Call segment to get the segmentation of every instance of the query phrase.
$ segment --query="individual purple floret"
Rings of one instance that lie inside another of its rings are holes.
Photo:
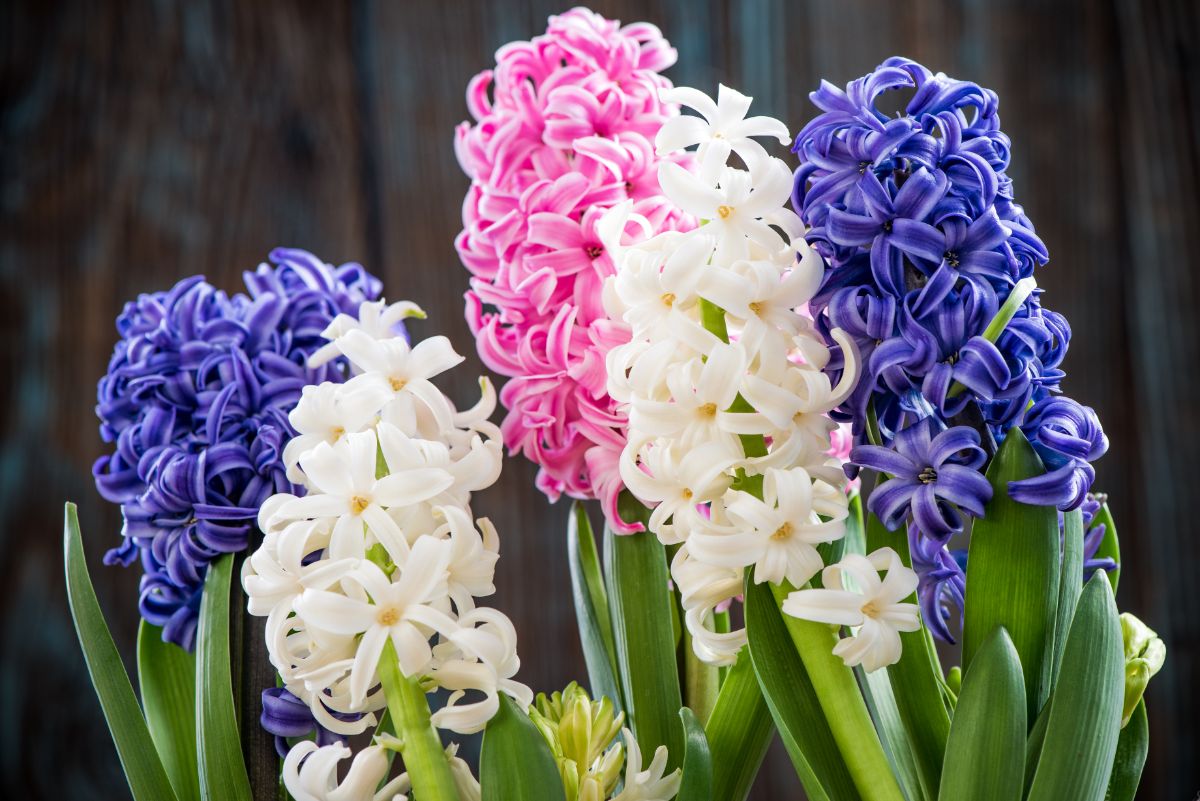
[[[894,530],[911,518],[927,536],[943,544],[963,527],[962,511],[979,517],[992,494],[992,487],[978,470],[986,458],[977,431],[961,426],[935,433],[933,419],[926,419],[900,431],[893,442],[894,448],[868,445],[854,447],[850,460],[862,467],[874,469],[891,477],[876,486],[868,500],[869,509],[890,529]]]
[[[105,556],[106,564],[142,563],[139,609],[146,621],[162,627],[164,640],[193,649],[200,596],[208,564],[221,554],[247,549],[260,504],[272,494],[298,491],[286,478],[281,456],[284,444],[294,434],[287,417],[305,385],[344,380],[344,362],[308,368],[306,358],[325,342],[322,332],[337,313],[357,314],[361,302],[378,298],[382,284],[357,264],[327,265],[305,251],[281,248],[270,252],[270,263],[244,275],[248,294],[227,295],[197,276],[182,280],[169,291],[144,294],[127,304],[116,322],[120,336],[105,376],[99,381],[97,411],[102,439],[115,443],[114,453],[100,457],[92,470],[101,496],[122,506],[124,542]]]
[[[917,593],[923,619],[933,634],[945,642],[952,643],[956,642],[947,625],[951,617],[957,617],[960,626],[965,594],[965,574],[962,566],[952,553],[946,548],[945,543],[925,536],[916,523],[908,525],[908,538],[913,570],[917,573],[919,581]]]
[[[288,739],[314,736],[317,744],[321,746],[347,741],[345,737],[330,731],[319,724],[313,714],[308,704],[283,687],[272,687],[262,691],[261,697],[262,709],[260,717],[260,724],[263,729],[274,736],[276,751],[281,758],[286,756],[289,749]]]
[[[1048,470],[1044,475],[1009,483],[1009,493],[1015,500],[1036,505],[1054,505],[1065,512],[1082,506],[1095,477],[1094,470],[1089,462],[1098,458],[1107,451],[1109,443],[1093,410],[1065,397],[1050,396],[1039,401],[1027,412],[1021,427]]]

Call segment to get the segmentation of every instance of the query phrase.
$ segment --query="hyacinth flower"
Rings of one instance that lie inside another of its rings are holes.
[[[1082,504],[1096,473],[1090,463],[1103,454],[1108,444],[1094,412],[1059,394],[1070,328],[1061,316],[1043,306],[1033,275],[1049,255],[1015,198],[1007,171],[1012,146],[1000,127],[997,96],[989,90],[930,71],[908,59],[894,58],[841,90],[825,82],[811,97],[821,111],[797,136],[793,148],[801,163],[794,176],[793,205],[809,228],[806,239],[827,261],[826,275],[809,308],[834,353],[827,367],[836,378],[842,360],[830,331],[838,327],[853,338],[865,369],[850,398],[833,416],[850,424],[856,441],[850,462],[891,475],[914,433],[975,431],[972,488],[964,497],[910,505],[897,477],[882,483],[869,503],[890,529],[913,524],[918,536],[946,548],[950,536],[963,531],[966,518],[980,516],[991,493],[982,473],[1015,425],[1029,439],[1048,470],[1042,475],[1011,482],[1013,499],[1070,510]],[[944,582],[928,574],[953,572],[954,560],[920,543],[921,601],[930,610],[959,593],[943,594]],[[908,98],[899,115],[884,110],[886,93],[906,89]],[[938,470],[926,457],[915,473]],[[940,638],[950,636],[940,624],[933,629]],[[932,499],[931,483],[918,494]]]
[[[641,236],[693,227],[693,219],[663,198],[656,171],[665,159],[689,165],[689,154],[659,155],[653,141],[666,121],[679,117],[676,102],[659,96],[671,83],[659,73],[675,62],[676,53],[653,25],[638,23],[623,26],[581,7],[550,18],[546,33],[529,41],[508,43],[496,53],[496,66],[477,75],[466,91],[472,121],[458,126],[455,142],[458,159],[472,183],[463,204],[463,230],[456,240],[457,251],[473,278],[466,299],[467,318],[484,364],[508,379],[499,398],[507,413],[501,425],[507,447],[538,464],[537,487],[550,498],[601,499],[607,522],[622,534],[642,529],[639,522],[621,520],[616,500],[622,487],[617,467],[627,421],[606,390],[605,356],[613,346],[629,339],[627,327],[606,315],[601,299],[604,282],[616,269],[597,227],[607,209],[628,201],[645,223]]]
[[[670,572],[682,614],[686,647],[682,697],[700,719],[721,720],[728,712],[723,704],[743,692],[755,629],[747,598],[746,626],[734,626],[726,609],[745,594],[770,607],[781,629],[783,614],[813,683],[840,697],[852,692],[856,664],[876,672],[900,657],[899,634],[919,628],[918,605],[907,600],[919,577],[889,548],[837,558],[845,543],[851,504],[841,463],[829,457],[835,425],[826,414],[846,401],[856,379],[853,339],[838,329],[829,333],[843,348],[845,368],[836,382],[821,370],[831,355],[810,321],[788,308],[806,303],[819,288],[824,264],[802,239],[803,229],[786,204],[790,190],[789,169],[758,141],[723,136],[729,129],[780,139],[782,124],[755,116],[753,125],[740,126],[721,107],[745,114],[750,102],[723,86],[716,102],[689,88],[671,93],[706,119],[678,137],[665,125],[659,142],[692,144],[702,168],[693,174],[669,162],[659,168],[666,198],[704,221],[693,231],[664,233],[644,241],[625,242],[632,209],[618,207],[603,222],[609,249],[617,254],[618,270],[605,297],[612,315],[630,325],[631,341],[613,348],[608,355],[609,392],[628,410],[629,436],[620,460],[621,478],[635,498],[652,508],[646,527],[671,552]],[[653,676],[655,658],[646,649],[618,660],[638,727],[661,715],[660,731],[671,732],[665,719],[673,714],[674,694],[663,703],[639,691],[667,679]],[[886,767],[886,757],[855,688],[855,711],[830,720],[840,741],[859,743],[862,787]],[[750,771],[733,768],[759,747],[748,722],[741,721],[731,737],[739,751],[714,757],[714,797],[744,797]],[[618,573],[628,551],[655,547],[634,542],[640,534],[605,541]],[[821,587],[811,584],[822,577],[831,584],[843,574],[861,579],[865,586]],[[621,586],[621,594],[635,596],[654,608],[649,592]],[[830,621],[855,627],[845,636],[829,627]],[[632,648],[618,628],[618,655]],[[674,673],[673,648],[665,672]],[[727,160],[714,167],[712,151]],[[714,665],[730,669],[723,681]]]
[[[194,647],[199,602],[208,565],[222,554],[242,551],[249,547],[259,506],[270,495],[293,488],[281,457],[293,430],[288,415],[306,385],[345,380],[345,363],[341,359],[310,367],[307,359],[326,343],[322,333],[340,313],[357,314],[362,303],[377,298],[381,283],[356,263],[334,267],[301,250],[279,248],[270,253],[270,262],[244,275],[248,294],[227,295],[199,277],[186,278],[169,291],[146,294],[127,304],[116,324],[121,338],[98,389],[101,438],[115,444],[115,451],[98,459],[93,470],[100,495],[121,506],[123,543],[106,554],[105,564],[142,565],[139,611],[150,624],[162,627],[163,639],[190,650]]]
[[[883,769],[895,785],[863,768],[859,755],[841,748],[855,788],[865,797],[977,798],[996,793],[1033,799],[1132,797],[1141,763],[1113,769],[1119,748],[1147,748],[1143,688],[1166,654],[1162,644],[1116,610],[1118,546],[1110,512],[1091,492],[1097,460],[1110,444],[1093,410],[1061,394],[1071,326],[1044,304],[1034,276],[1049,255],[1017,202],[1007,173],[1012,146],[1000,127],[995,93],[895,57],[843,89],[825,83],[810,96],[821,112],[796,136],[793,206],[807,228],[805,238],[824,261],[824,275],[808,306],[830,355],[823,365],[832,382],[854,373],[855,385],[832,415],[849,425],[854,440],[846,473],[868,470],[876,476],[866,501],[865,550],[851,553],[781,603],[784,614],[850,628],[834,652],[868,673],[887,665],[886,683],[895,703],[899,734],[890,734],[914,759],[907,771]],[[826,684],[823,670],[792,628],[791,634],[836,741],[845,715],[863,719],[857,683]],[[927,634],[947,642],[962,639],[961,664],[945,675]],[[1010,759],[993,734],[1012,731]],[[882,683],[861,685],[877,704]],[[884,96],[894,91],[901,97],[898,113]],[[1078,698],[1049,710],[1046,699]],[[1026,737],[1045,724],[1045,740]],[[785,692],[765,680],[764,693]],[[876,733],[863,725],[860,743]]]

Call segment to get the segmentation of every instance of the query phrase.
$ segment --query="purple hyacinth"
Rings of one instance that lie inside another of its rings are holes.
[[[288,739],[314,736],[316,743],[321,746],[346,742],[346,737],[332,732],[319,724],[307,703],[282,686],[262,690],[261,697],[262,710],[259,723],[263,729],[274,736],[275,749],[281,758],[286,756],[289,749]],[[363,716],[330,713],[343,720],[354,720]]]
[[[1107,451],[1109,443],[1093,410],[1065,397],[1049,396],[1038,401],[1027,413],[1021,427],[1048,470],[1044,475],[1009,483],[1010,496],[1021,502],[1038,505],[1054,505],[1065,512],[1082,506],[1095,476],[1094,469],[1089,462],[1098,458]]]
[[[244,273],[248,294],[227,295],[197,276],[182,280],[169,291],[146,294],[127,304],[116,322],[120,338],[97,392],[101,438],[115,444],[115,451],[98,459],[92,471],[101,496],[122,506],[124,542],[105,556],[106,564],[142,562],[139,608],[144,619],[163,628],[163,639],[193,649],[199,602],[208,564],[222,554],[247,549],[260,504],[273,493],[298,491],[286,478],[281,456],[284,443],[294,434],[287,417],[305,385],[344,379],[344,362],[334,362],[310,369],[305,360],[325,342],[322,332],[337,313],[357,314],[360,303],[377,298],[382,284],[356,263],[334,267],[301,250],[275,249],[257,271]]]
[[[959,426],[935,433],[934,420],[926,418],[898,432],[893,442],[894,448],[868,445],[854,447],[850,460],[859,466],[873,469],[892,476],[876,486],[868,500],[869,509],[892,531],[911,519],[928,536],[943,544],[963,527],[962,511],[974,516],[981,516],[992,493],[991,486],[978,470],[986,458],[978,433],[969,427]]]
[[[945,642],[952,643],[956,642],[947,624],[952,618],[957,618],[960,626],[965,596],[965,573],[962,564],[946,547],[945,542],[924,536],[917,524],[911,522],[908,527],[908,537],[912,566],[918,577],[917,595],[922,616],[932,634]]]

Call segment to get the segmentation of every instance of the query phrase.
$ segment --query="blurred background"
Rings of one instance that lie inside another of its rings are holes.
[[[445,333],[470,360],[444,388],[460,403],[477,391],[473,375],[483,372],[462,316],[467,277],[452,247],[467,182],[452,154],[453,126],[467,116],[463,95],[469,77],[492,64],[497,46],[543,32],[547,15],[567,8],[552,2],[355,2],[336,3],[135,1],[109,5],[62,0],[6,3],[0,13],[0,425],[0,781],[8,798],[119,799],[128,795],[67,614],[61,569],[61,506],[65,499],[77,501],[97,592],[132,667],[137,573],[100,565],[101,554],[118,541],[119,514],[94,491],[89,467],[103,450],[93,412],[94,388],[115,343],[114,317],[127,299],[197,272],[231,292],[276,244],[308,248],[330,262],[360,261],[384,280],[388,298],[411,298],[432,313],[414,334]],[[608,16],[657,23],[680,52],[669,78],[711,92],[720,80],[756,97],[758,113],[780,116],[795,132],[815,111],[806,98],[822,77],[840,85],[897,54],[998,91],[1017,193],[1052,255],[1038,277],[1048,305],[1066,314],[1074,328],[1066,389],[1100,413],[1113,446],[1098,464],[1097,489],[1108,493],[1120,527],[1124,577],[1118,604],[1155,627],[1168,645],[1168,665],[1150,684],[1151,751],[1140,798],[1191,799],[1200,789],[1200,594],[1195,591],[1200,542],[1190,503],[1200,445],[1200,280],[1193,262],[1200,250],[1200,7],[1192,0],[1001,1],[663,0],[645,3],[596,1],[592,7]],[[503,541],[495,605],[509,613],[521,634],[522,680],[541,691],[585,675],[574,623],[565,556],[565,504],[552,506],[534,489],[532,465],[514,458],[497,486],[477,497],[475,510],[497,522]],[[785,753],[776,744],[754,792],[758,799],[801,798]]]

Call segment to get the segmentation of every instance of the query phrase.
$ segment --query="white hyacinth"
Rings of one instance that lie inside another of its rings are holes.
[[[670,161],[659,166],[659,181],[665,195],[678,207],[703,221],[693,232],[669,232],[629,247],[622,238],[644,224],[626,207],[614,209],[601,223],[601,233],[619,268],[603,293],[607,311],[631,327],[631,341],[608,354],[609,391],[629,412],[629,437],[620,462],[622,480],[634,495],[653,508],[648,527],[665,544],[680,544],[671,564],[671,575],[680,592],[694,651],[705,662],[731,665],[746,640],[744,631],[715,632],[712,613],[742,591],[742,573],[753,566],[755,580],[804,586],[825,567],[816,547],[843,537],[848,504],[841,466],[827,455],[834,426],[826,414],[845,400],[858,377],[858,351],[840,329],[831,333],[843,351],[845,369],[836,387],[822,370],[831,354],[809,319],[797,312],[819,289],[825,265],[803,240],[803,225],[789,208],[792,172],[751,137],[765,136],[788,142],[787,127],[771,118],[745,118],[751,99],[723,86],[716,102],[694,89],[673,89],[669,99],[695,109],[702,117],[679,117],[666,123],[656,142],[661,154],[696,145],[699,169],[693,173]],[[872,666],[887,649],[855,649],[849,643],[838,653]],[[898,582],[906,568],[889,565]],[[796,602],[784,611],[802,611]]]
[[[493,577],[500,542],[489,520],[474,518],[469,507],[471,493],[491,485],[499,475],[502,456],[500,431],[486,420],[494,408],[496,392],[482,379],[479,405],[461,413],[430,380],[463,361],[443,336],[411,344],[391,329],[402,318],[424,316],[413,304],[363,303],[360,321],[343,314],[325,330],[330,342],[320,353],[321,360],[345,355],[351,367],[347,381],[306,388],[290,418],[298,434],[286,447],[284,457],[290,479],[306,489],[305,495],[276,495],[263,504],[258,518],[265,540],[245,563],[242,576],[250,613],[266,617],[269,656],[287,689],[308,704],[320,725],[344,736],[368,731],[386,704],[379,666],[390,642],[399,671],[431,691],[440,686],[452,691],[450,702],[432,717],[435,726],[461,733],[479,732],[498,709],[500,692],[527,706],[533,698],[528,688],[512,679],[519,666],[514,628],[506,616],[475,601],[494,592]],[[288,788],[297,798],[352,800],[403,797],[408,780],[394,779],[377,792],[386,770],[379,742],[358,753],[346,778],[337,782],[337,763],[351,754],[343,745],[320,747],[301,741],[289,753],[283,774]]]

